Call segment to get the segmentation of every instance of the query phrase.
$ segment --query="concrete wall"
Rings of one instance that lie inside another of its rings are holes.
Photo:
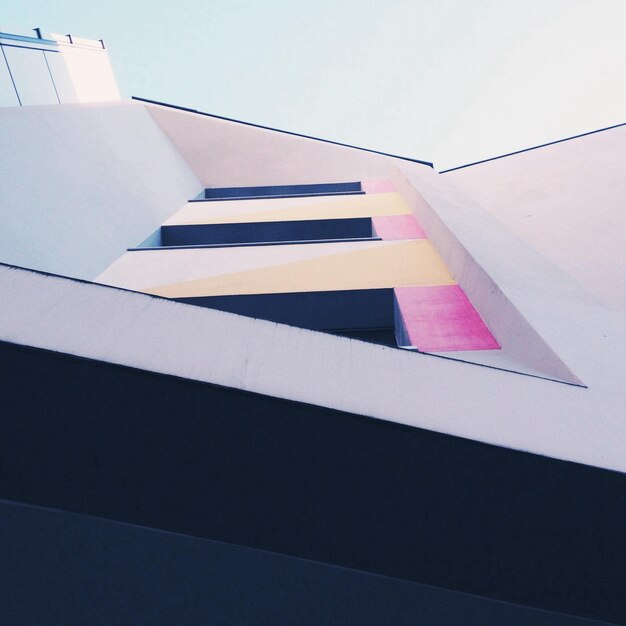
[[[161,106],[146,104],[147,109],[206,187],[216,187],[295,184],[355,181],[387,177],[393,166],[393,162],[389,157],[310,139]],[[422,168],[431,169],[424,165],[418,165]]]
[[[139,244],[166,219],[200,191],[200,183],[141,105],[133,103],[113,103],[105,105],[62,105],[0,109],[0,134],[3,144],[0,159],[0,261],[82,278],[94,278],[129,247]]]
[[[623,241],[626,228],[626,178],[623,173],[626,159],[626,127],[622,126],[557,144],[442,174],[444,183],[456,186],[484,208],[496,221],[544,259],[577,282],[582,293],[605,306],[620,311],[626,311],[626,248]]]
[[[478,204],[440,176],[432,172],[424,172],[399,163],[396,184],[451,272],[496,337],[502,348],[500,353],[485,352],[472,354],[471,361],[536,374],[577,384],[584,383],[556,349],[550,345],[551,333],[542,331],[545,318],[561,314],[563,309],[562,294],[577,297],[577,289],[568,276],[555,272],[495,220]],[[457,357],[465,359],[467,355],[458,352]]]
[[[236,551],[245,546],[307,559],[321,568],[325,563],[378,574],[510,602],[625,623],[626,597],[623,592],[626,506],[624,475],[501,448],[313,406],[0,342],[0,370],[7,388],[0,417],[1,498],[139,525],[164,549],[168,536],[191,536],[230,544]],[[40,530],[30,542],[20,524],[9,524],[0,500],[1,537],[13,547],[0,544],[0,574],[20,553],[22,566],[30,574],[15,591],[24,599],[37,583],[66,602],[77,595],[62,596],[54,585],[64,573],[43,580],[41,568],[51,555],[41,544],[77,560],[81,534],[74,525],[72,548],[61,547],[53,532]],[[450,613],[459,615],[457,625],[538,626],[534,616],[506,615],[469,622],[451,596],[438,607],[446,619],[410,616],[409,625],[451,626]],[[140,581],[163,575],[169,565],[139,556],[141,549],[126,534],[125,555],[143,568],[132,588],[118,580],[116,587],[134,597]],[[192,587],[221,607],[228,597],[201,575],[209,569],[230,570],[235,563],[207,558]],[[89,619],[86,612],[75,624],[225,624],[221,619]],[[267,572],[257,570],[260,605],[273,607],[283,599],[270,600],[277,585],[284,592],[282,580],[266,580]],[[353,610],[349,619],[313,621],[314,626],[380,624]],[[92,529],[101,557],[110,558],[114,539],[109,533]],[[252,623],[270,625],[304,624],[300,618],[282,620],[277,613]],[[103,586],[106,569],[84,563],[80,571],[91,570],[90,580]],[[30,624],[70,623],[65,612],[63,620],[33,619]],[[180,552],[198,563],[200,556],[192,546]],[[84,599],[95,610],[103,591]],[[230,590],[239,607],[243,590]],[[55,522],[43,519],[39,523],[48,530]],[[7,601],[2,602],[3,626],[6,622]],[[333,598],[322,592],[324,606]],[[397,595],[386,598],[396,608]]]
[[[107,319],[125,303],[107,299],[116,291],[90,287],[88,308],[81,298],[45,297],[44,280],[23,291],[5,283],[9,317],[18,325],[7,334],[46,347],[295,399],[610,468],[626,470],[623,385],[619,365],[625,358],[626,328],[623,317],[600,304],[568,272],[549,261],[481,205],[427,167],[404,162],[400,173],[397,161],[320,142],[263,131],[254,151],[253,169],[246,169],[244,137],[238,125],[173,111],[204,140],[189,139],[200,163],[184,161],[141,104],[73,105],[1,110],[0,128],[12,150],[1,153],[3,228],[0,232],[0,260],[86,278],[97,276],[130,246],[137,245],[202,188],[190,168],[209,178],[214,165],[214,184],[247,184],[237,177],[248,176],[257,184],[327,181],[332,168],[334,180],[373,178],[392,171],[425,200],[434,219],[418,218],[480,313],[497,313],[500,291],[538,336],[590,389],[581,389],[433,357],[417,355],[268,323],[143,297],[106,334]],[[282,140],[293,142],[294,158],[268,159]],[[160,312],[128,328],[128,319],[140,319],[147,305]],[[59,334],[59,327],[78,316],[83,322]],[[522,328],[505,315],[512,338]],[[214,132],[223,144],[205,144]],[[234,130],[230,144],[222,123]],[[50,309],[60,316],[43,323]],[[95,328],[104,343],[93,345]],[[540,361],[545,353],[526,352]],[[524,333],[516,339],[521,347],[526,342]],[[33,310],[30,326],[23,315]],[[215,369],[206,359],[214,353]]]
[[[573,303],[566,329],[571,342],[578,342],[573,365],[590,388],[577,387],[437,357],[420,354],[161,299],[152,296],[5,267],[0,274],[0,291],[8,304],[0,308],[0,340],[91,358],[342,410],[513,448],[626,472],[626,423],[623,418],[626,399],[620,365],[626,357],[626,325],[622,317]]]
[[[266,551],[123,523],[111,520],[0,500],[2,523],[0,573],[6,573],[2,590],[4,626],[51,623],[51,616],[59,616],[55,623],[104,625],[111,624],[175,624],[182,626],[216,623],[220,626],[299,625],[415,626],[421,624],[456,626],[500,626],[507,624],[542,626],[603,626],[607,623],[518,605],[403,580]]]
[[[517,295],[524,280],[515,276],[517,266],[533,267],[538,277],[547,274],[537,283],[547,285],[548,293],[561,291],[568,281],[554,277],[532,250],[525,249],[480,206],[427,166],[402,159],[380,155],[156,105],[147,104],[147,108],[203,182],[209,186],[362,180],[388,177],[392,179],[452,273],[503,347],[502,351],[468,355],[460,352],[457,358],[580,384],[581,378],[550,344],[529,318],[529,310],[518,301]]]

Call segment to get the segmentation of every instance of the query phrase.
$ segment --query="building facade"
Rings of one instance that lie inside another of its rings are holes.
[[[0,356],[3,403],[0,457],[3,623],[358,624],[626,624],[626,409],[622,364],[626,355],[626,256],[624,252],[626,125],[440,173],[430,163],[250,124],[144,99],[120,100],[113,91],[96,102],[0,108],[0,133],[9,148],[0,154]]]

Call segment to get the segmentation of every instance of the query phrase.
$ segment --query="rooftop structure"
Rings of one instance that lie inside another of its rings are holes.
[[[0,32],[0,106],[19,106],[65,103],[80,103],[113,100],[120,100],[120,95],[103,40],[96,41],[69,35],[51,34],[43,38],[40,29],[34,29],[33,36]]]
[[[626,386],[621,368],[626,356],[625,181],[620,168],[626,156],[626,125],[438,174],[430,163],[267,128],[142,99],[121,100],[112,92],[101,101],[1,108],[0,133],[7,148],[0,155],[0,356],[3,395],[0,484],[5,623],[434,624],[626,624],[625,566],[626,542]]]

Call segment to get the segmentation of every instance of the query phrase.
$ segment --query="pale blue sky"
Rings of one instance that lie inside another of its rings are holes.
[[[435,162],[438,170],[626,121],[626,0],[256,0],[180,0],[109,0],[89,3],[82,0],[24,0],[2,8],[0,30],[23,32],[38,25],[42,30],[105,40],[123,96],[145,97],[270,126]]]

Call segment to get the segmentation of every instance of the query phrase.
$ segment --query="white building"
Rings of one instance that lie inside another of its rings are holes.
[[[143,100],[121,100],[102,44],[0,35],[0,138],[0,363],[2,382],[0,498],[5,524],[2,573],[7,617],[2,623],[437,624],[626,624],[626,478],[626,387],[622,370],[626,355],[626,184],[621,165],[626,159],[626,124],[441,173],[430,164]]]

